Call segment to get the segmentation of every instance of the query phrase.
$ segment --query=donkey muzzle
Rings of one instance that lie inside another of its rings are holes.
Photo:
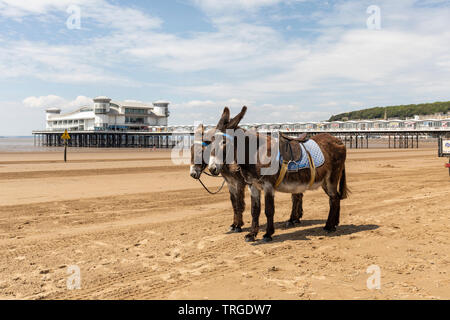
[[[222,165],[213,163],[212,165],[211,163],[208,167],[209,170],[212,175],[217,176],[219,175],[222,169]]]
[[[190,171],[190,176],[195,179],[199,179],[201,175],[201,171],[200,169],[193,166],[191,166]]]

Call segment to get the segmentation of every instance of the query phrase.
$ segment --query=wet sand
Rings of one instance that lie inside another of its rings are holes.
[[[290,195],[276,193],[276,232],[272,243],[267,244],[260,242],[265,226],[265,216],[261,215],[262,228],[256,243],[246,243],[243,238],[250,224],[250,200],[247,193],[244,233],[239,234],[226,232],[233,218],[227,189],[215,196],[208,195],[197,182],[190,178],[188,165],[175,166],[171,161],[169,152],[146,150],[94,150],[69,152],[69,163],[62,163],[62,152],[0,153],[0,298],[9,299],[323,299],[450,299],[449,215],[450,178],[443,164],[448,160],[438,157],[435,147],[415,150],[350,150],[347,162],[348,184],[352,191],[350,198],[342,202],[341,225],[336,233],[328,234],[322,228],[328,215],[328,199],[322,190],[307,192],[304,198],[304,217],[301,225],[287,230],[284,225],[290,214]],[[369,276],[365,270],[371,265],[379,265],[381,272],[381,290],[369,290],[365,284]],[[68,266],[77,265],[81,272],[81,290],[67,290]],[[220,185],[221,180],[205,177],[205,183],[213,188]]]

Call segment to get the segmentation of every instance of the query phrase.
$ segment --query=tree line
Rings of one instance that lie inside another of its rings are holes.
[[[331,116],[330,121],[364,120],[369,119],[384,119],[385,115],[388,118],[396,118],[403,119],[410,118],[416,115],[431,115],[437,113],[446,113],[450,112],[450,101],[445,102],[439,102],[419,104],[402,105],[382,107],[376,107],[355,111],[343,113]]]

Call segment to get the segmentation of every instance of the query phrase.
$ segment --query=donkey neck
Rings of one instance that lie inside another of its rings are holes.
[[[262,151],[265,151],[267,157],[271,158],[272,152],[272,144],[278,140],[268,135],[262,134],[256,132],[254,133],[250,133],[246,135],[245,144],[245,163],[239,163],[240,170],[242,175],[247,183],[252,184],[258,184],[263,181],[265,176],[261,176],[261,168],[266,167],[271,164],[261,163],[260,158],[261,147],[267,149]],[[251,139],[255,139],[251,142],[254,143],[256,139],[256,148],[250,146]],[[240,149],[235,147],[235,155],[238,159],[239,157],[238,153]],[[258,142],[264,142],[261,144]],[[279,152],[276,149],[275,152]],[[254,161],[249,161],[252,159]]]

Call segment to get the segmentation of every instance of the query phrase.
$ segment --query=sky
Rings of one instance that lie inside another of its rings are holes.
[[[224,106],[229,106],[234,114],[245,104],[249,107],[244,123],[256,123],[324,120],[335,114],[369,107],[450,100],[450,0],[360,0],[356,1],[278,0],[125,0],[0,0],[0,136],[15,135],[31,135],[31,130],[45,128],[45,108],[60,107],[66,112],[91,103],[94,96],[106,95],[117,101],[130,100],[149,102],[163,99],[171,102],[169,124],[216,123]]]

